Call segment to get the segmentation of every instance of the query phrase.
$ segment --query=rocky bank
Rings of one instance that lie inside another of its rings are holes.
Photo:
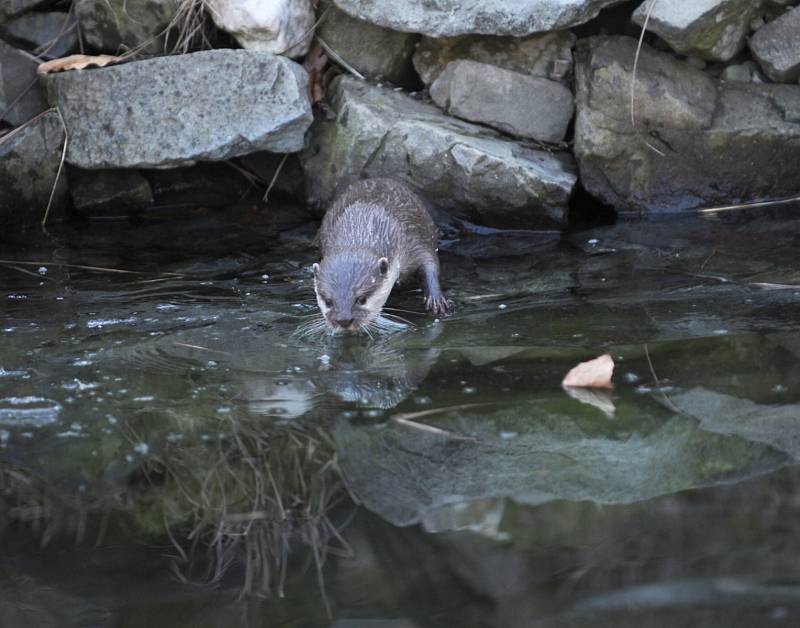
[[[340,185],[363,176],[399,176],[419,189],[439,208],[482,225],[504,228],[564,227],[578,209],[584,218],[612,210],[628,214],[676,213],[714,206],[786,199],[800,195],[800,3],[796,0],[660,0],[652,2],[612,0],[505,0],[435,3],[418,0],[279,0],[257,3],[229,0],[9,0],[0,7],[0,222],[4,238],[41,222],[57,174],[61,170],[50,220],[73,215],[121,218],[166,207],[213,206],[245,201],[265,210],[264,193],[291,195],[321,212]],[[113,65],[37,76],[39,63],[74,53],[122,55]],[[646,28],[637,62],[637,36]]]

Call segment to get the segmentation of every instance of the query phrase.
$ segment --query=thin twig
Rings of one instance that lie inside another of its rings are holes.
[[[64,132],[64,140],[61,157],[46,209],[41,222],[42,231],[47,234],[46,224],[56,193],[65,161],[68,144],[68,131],[60,111],[57,107],[56,110]]]
[[[270,182],[263,197],[263,202],[266,203],[268,202],[268,198],[271,191],[276,182],[279,175],[289,155],[290,154],[286,153],[281,160],[278,165]]]
[[[646,145],[662,157],[666,155],[646,140],[639,132],[636,124],[635,105],[635,89],[638,64],[646,31],[651,15],[658,0],[652,0],[645,16],[637,45],[632,72],[630,94],[630,106],[631,122],[633,130],[637,137],[640,137]]]
[[[318,35],[317,36],[317,41],[329,57],[355,77],[361,80],[366,80],[364,76],[351,65],[337,52]]]

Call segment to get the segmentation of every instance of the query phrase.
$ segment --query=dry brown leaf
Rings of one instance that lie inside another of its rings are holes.
[[[78,54],[52,60],[39,65],[37,71],[38,75],[44,75],[57,72],[72,70],[80,70],[91,66],[96,67],[103,67],[123,61],[123,57],[107,55],[98,55],[94,56]]]
[[[604,388],[613,388],[612,379],[614,367],[614,362],[612,358],[609,354],[604,354],[598,358],[585,362],[579,364],[567,373],[562,382],[562,386],[569,387]]]

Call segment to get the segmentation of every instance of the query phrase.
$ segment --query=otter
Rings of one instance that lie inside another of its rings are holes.
[[[445,315],[451,308],[440,287],[437,248],[437,231],[425,202],[420,196],[405,183],[390,178],[374,178],[351,183],[335,198],[325,215],[317,237],[322,256],[321,262],[313,265],[316,298],[328,329],[333,332],[366,330],[378,318],[394,284],[419,270],[421,276],[426,309],[436,315]]]

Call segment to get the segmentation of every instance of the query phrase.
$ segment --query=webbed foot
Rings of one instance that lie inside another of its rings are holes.
[[[425,298],[425,304],[426,310],[435,315],[442,316],[450,313],[454,309],[454,305],[452,301],[448,301],[440,292],[438,295],[427,295]]]

